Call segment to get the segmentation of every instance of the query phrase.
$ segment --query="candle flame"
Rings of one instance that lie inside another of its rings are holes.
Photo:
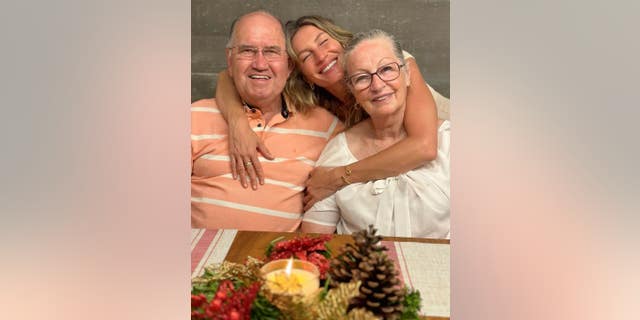
[[[293,257],[291,257],[288,262],[285,270],[285,274],[288,276],[292,275],[291,274],[292,267],[293,263]]]

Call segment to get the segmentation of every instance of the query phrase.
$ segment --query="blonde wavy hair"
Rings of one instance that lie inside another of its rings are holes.
[[[330,19],[315,15],[308,15],[289,21],[285,25],[285,32],[287,53],[296,66],[287,81],[284,91],[291,103],[297,107],[300,112],[304,113],[315,106],[321,106],[334,114],[348,127],[368,117],[368,114],[356,106],[353,97],[349,95],[348,100],[344,103],[330,93],[322,87],[310,85],[305,79],[297,65],[301,63],[293,49],[291,41],[297,32],[303,27],[309,25],[313,26],[321,30],[340,43],[344,49],[353,37],[352,33],[338,26]]]

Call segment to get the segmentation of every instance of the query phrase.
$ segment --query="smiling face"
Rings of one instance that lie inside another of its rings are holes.
[[[235,30],[231,44],[232,48],[227,48],[227,55],[228,71],[233,80],[239,94],[247,103],[260,105],[277,100],[284,87],[291,70],[285,48],[285,40],[281,25],[275,18],[261,13],[256,13],[244,17],[236,23]],[[253,56],[247,53],[257,48],[257,52]],[[279,50],[280,55],[272,55]],[[267,57],[263,54],[267,52]]]
[[[325,32],[312,25],[305,25],[298,30],[291,40],[293,50],[296,54],[297,59],[297,64],[307,81],[324,88],[329,88],[342,85],[343,71],[341,64],[339,60],[344,50],[341,44],[330,36]]]
[[[388,116],[397,112],[404,112],[408,82],[408,75],[406,71],[406,67],[401,67],[397,78],[389,81],[383,81],[377,74],[371,75],[371,83],[368,88],[357,90],[349,83],[349,86],[356,100],[372,118]],[[380,70],[382,72],[387,68],[390,63],[404,64],[404,62],[395,55],[390,40],[385,38],[375,38],[370,40],[365,40],[359,43],[350,53],[347,58],[347,73],[349,77],[370,74]]]

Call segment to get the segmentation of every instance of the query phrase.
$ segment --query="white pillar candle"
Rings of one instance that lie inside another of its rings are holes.
[[[261,269],[265,279],[265,284],[273,293],[280,294],[300,294],[304,296],[308,296],[315,292],[319,287],[319,271],[313,264],[307,261],[288,259],[282,259],[280,260],[275,260],[264,265]]]

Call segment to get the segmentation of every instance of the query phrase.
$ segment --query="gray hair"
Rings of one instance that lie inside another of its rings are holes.
[[[250,12],[242,15],[233,20],[232,24],[231,24],[229,36],[226,46],[226,48],[230,48],[233,46],[234,38],[235,38],[236,26],[239,21],[248,16],[253,15],[260,14],[272,17],[274,19],[280,24],[281,29],[284,39],[284,28],[282,23],[280,19],[274,15],[267,11],[263,10],[258,10],[256,11]]]
[[[404,61],[403,52],[400,43],[396,40],[394,36],[382,30],[378,29],[374,29],[364,32],[360,32],[354,35],[353,39],[348,43],[344,50],[342,62],[345,77],[348,77],[347,71],[348,63],[347,63],[349,56],[358,44],[364,41],[378,39],[382,39],[386,40],[391,44],[394,54],[400,61]]]

